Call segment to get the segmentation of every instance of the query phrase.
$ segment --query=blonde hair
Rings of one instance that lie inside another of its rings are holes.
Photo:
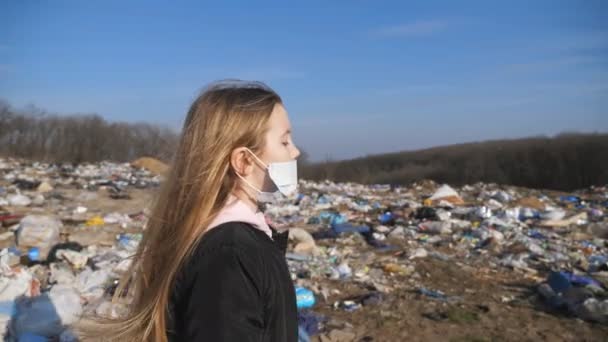
[[[184,123],[180,140],[167,177],[162,186],[130,269],[122,279],[114,295],[114,301],[128,294],[132,298],[127,316],[119,320],[95,319],[95,323],[82,324],[78,331],[82,337],[105,340],[136,341],[148,340],[167,341],[166,331],[168,320],[167,314],[173,285],[180,268],[192,253],[196,244],[204,234],[207,226],[223,206],[236,185],[236,176],[230,165],[231,152],[236,148],[244,146],[255,152],[262,150],[269,119],[275,105],[283,103],[279,95],[263,83],[233,80],[217,82],[209,86],[191,105]]]

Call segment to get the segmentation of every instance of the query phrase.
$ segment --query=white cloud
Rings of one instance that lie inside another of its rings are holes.
[[[444,30],[448,27],[447,22],[439,20],[427,20],[423,21],[417,21],[410,23],[380,28],[372,31],[371,35],[375,37],[382,38],[414,37],[431,35]]]

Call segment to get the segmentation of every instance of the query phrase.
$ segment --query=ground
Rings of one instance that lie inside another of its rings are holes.
[[[417,275],[390,274],[393,291],[384,295],[378,303],[365,305],[353,311],[333,307],[335,302],[370,293],[371,289],[354,281],[325,279],[319,280],[322,286],[340,291],[329,294],[327,300],[319,296],[313,311],[326,316],[331,320],[325,326],[326,333],[333,329],[350,331],[355,334],[355,341],[608,341],[608,326],[588,322],[549,310],[539,299],[535,290],[539,279],[545,276],[539,273],[533,277],[501,266],[489,267],[483,255],[472,258],[460,257],[452,253],[452,257],[448,260],[429,257],[412,261],[403,260],[414,265]],[[96,199],[78,200],[80,190],[60,189],[66,199],[62,205],[74,207],[78,205],[87,206],[89,214],[115,212],[131,214],[139,212],[148,204],[155,190],[130,190],[131,199],[111,200],[105,190],[98,190]],[[446,301],[430,298],[419,293],[420,285],[429,289],[442,291],[450,300]],[[407,241],[403,241],[397,250],[390,253],[389,257],[399,260],[401,252],[409,249]],[[371,246],[362,246],[358,253],[376,253]],[[331,239],[320,241],[319,245],[328,247],[337,242]],[[32,209],[6,208],[10,211],[26,213]],[[96,231],[92,226],[91,233]],[[42,208],[43,212],[50,209]]]

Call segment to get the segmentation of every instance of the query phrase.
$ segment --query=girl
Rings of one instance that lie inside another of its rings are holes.
[[[161,341],[298,341],[298,332],[295,292],[284,256],[288,232],[279,233],[267,224],[259,208],[261,204],[295,192],[297,184],[296,159],[300,153],[292,141],[290,121],[281,99],[272,89],[261,82],[223,81],[211,85],[194,101],[186,117],[177,151],[169,174],[163,185],[127,279],[123,280],[115,295],[119,296],[129,292],[134,296],[127,319],[105,325],[103,339],[138,341],[146,340]]]

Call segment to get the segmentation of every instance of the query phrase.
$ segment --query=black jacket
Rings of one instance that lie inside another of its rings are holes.
[[[213,228],[202,237],[191,258],[186,263],[176,278],[174,289],[170,297],[168,327],[167,335],[171,341],[235,341],[239,342],[252,341],[294,342],[298,340],[297,312],[295,292],[285,258],[288,232],[278,233],[273,228],[273,241],[262,231],[246,223],[238,222],[228,222]]]

